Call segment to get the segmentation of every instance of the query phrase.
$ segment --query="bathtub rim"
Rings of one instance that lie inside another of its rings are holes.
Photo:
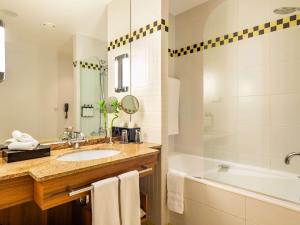
[[[197,178],[186,174],[185,178],[190,180],[217,188],[223,190],[240,195],[260,201],[278,206],[291,210],[295,211],[300,212],[300,204],[294,203],[287,200],[283,200],[275,197],[269,196],[265,194],[259,193],[241,188],[232,186],[227,184],[219,183],[221,182],[214,181],[204,178]],[[206,158],[206,157],[177,152],[170,152],[168,156],[168,162],[170,157],[175,156],[182,155],[195,156],[201,158]],[[287,174],[291,174],[293,173],[289,173],[278,171],[280,173]],[[168,170],[170,169],[168,166]],[[173,167],[172,170],[174,170]],[[265,169],[268,170],[270,169]]]

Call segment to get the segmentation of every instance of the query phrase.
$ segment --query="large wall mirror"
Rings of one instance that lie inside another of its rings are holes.
[[[11,137],[12,131],[17,130],[30,134],[38,140],[49,141],[60,139],[65,128],[71,127],[77,131],[83,132],[87,137],[104,135],[103,124],[103,117],[97,103],[102,99],[115,95],[114,85],[110,85],[110,77],[114,77],[114,69],[109,60],[115,60],[115,54],[110,57],[108,47],[110,42],[130,32],[130,0],[94,0],[89,2],[66,0],[62,2],[57,0],[31,1],[2,0],[0,4],[0,18],[5,28],[5,70],[6,80],[0,83],[0,143]],[[130,44],[122,51],[119,55],[130,53]],[[122,23],[115,18],[122,18]],[[112,7],[116,10],[108,10]]]

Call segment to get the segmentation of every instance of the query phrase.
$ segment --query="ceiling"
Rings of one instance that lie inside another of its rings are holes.
[[[9,38],[9,31],[15,36],[16,32],[19,36],[10,38],[31,38],[32,40],[42,42],[54,47],[58,47],[62,46],[67,42],[71,40],[73,35],[77,33],[90,36],[102,40],[107,40],[107,21],[106,6],[112,0],[90,0],[86,1],[82,0],[0,0],[0,19],[4,20],[8,32],[7,37]],[[56,29],[49,29],[42,25],[46,22],[50,22],[56,25]],[[12,13],[3,12],[7,9],[19,15],[16,16],[10,14]]]
[[[173,15],[177,15],[186,11],[199,5],[204,3],[208,1],[209,0],[170,0],[169,7],[170,9],[170,13]]]

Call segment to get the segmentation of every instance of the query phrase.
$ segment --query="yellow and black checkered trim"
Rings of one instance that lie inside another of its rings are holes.
[[[155,21],[152,23],[140,28],[139,29],[132,32],[130,33],[132,34],[127,34],[115,40],[110,42],[108,46],[108,51],[112,50],[130,43],[134,41],[154,33],[162,30],[168,32],[169,30],[168,26],[167,25],[166,20],[162,19],[161,20]]]
[[[169,49],[168,48],[168,52],[170,57],[174,57],[175,53],[175,50]]]
[[[96,64],[83,61],[79,61],[80,68],[84,69],[88,69],[100,71],[101,67],[99,64]],[[74,68],[76,68],[78,64],[78,61],[74,61],[73,64]]]
[[[236,32],[224,35],[220,37],[189,46],[175,50],[173,54],[169,54],[172,57],[178,57],[194,53],[213,48],[222,46],[236,42],[270,33],[298,26],[300,25],[300,14],[297,14],[270,22],[259,25]],[[170,49],[169,52],[170,53]]]

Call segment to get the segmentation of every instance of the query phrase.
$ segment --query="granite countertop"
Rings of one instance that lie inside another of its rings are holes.
[[[116,163],[122,162],[131,159],[136,158],[147,155],[156,154],[160,151],[154,148],[158,146],[158,145],[148,143],[138,144],[122,144],[117,143],[113,144],[99,144],[86,146],[82,147],[78,150],[70,148],[58,150],[51,150],[51,156],[42,158],[23,161],[11,163],[7,163],[0,157],[0,181],[6,180],[19,177],[30,175],[36,181],[40,182],[67,175],[69,175],[93,169],[99,168]],[[60,161],[56,160],[56,158],[67,153],[79,151],[89,150],[91,149],[112,149],[119,150],[121,154],[111,157],[87,161],[75,162],[68,162]]]

